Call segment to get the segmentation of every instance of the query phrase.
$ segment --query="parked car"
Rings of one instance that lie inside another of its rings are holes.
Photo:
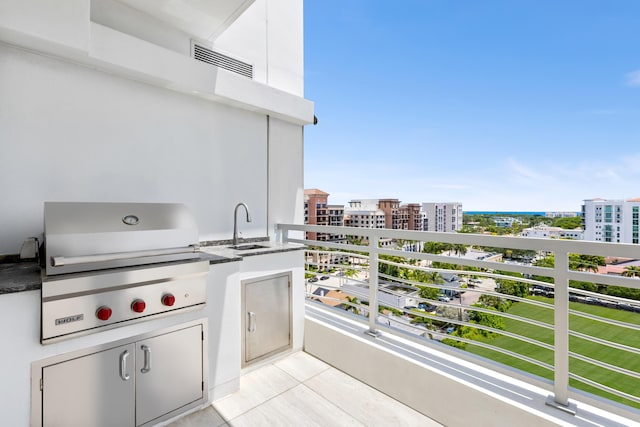
[[[586,303],[589,304],[596,305],[600,305],[601,303],[599,299],[597,298],[590,297],[586,297],[585,300]]]
[[[425,311],[430,312],[434,311],[438,308],[434,305],[423,302],[422,302],[418,304],[418,308]]]
[[[450,302],[450,298],[446,296],[442,295],[438,296],[438,301],[443,302]]]
[[[318,281],[318,277],[316,276],[314,276],[310,278],[309,277],[308,282],[316,282]]]
[[[326,280],[330,278],[330,276],[324,275],[325,276],[321,276],[320,279],[321,280]]]

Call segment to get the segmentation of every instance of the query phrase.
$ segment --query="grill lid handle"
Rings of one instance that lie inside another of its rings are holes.
[[[57,256],[51,256],[50,261],[52,267],[59,267],[67,265],[73,265],[93,263],[106,262],[118,260],[129,259],[152,257],[164,255],[172,255],[188,253],[196,253],[200,251],[199,245],[190,245],[189,247],[161,249],[141,251],[125,252],[103,254],[76,256],[71,257]]]

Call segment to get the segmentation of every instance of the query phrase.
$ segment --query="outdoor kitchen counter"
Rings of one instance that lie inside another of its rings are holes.
[[[0,294],[37,290],[41,288],[41,272],[40,265],[36,262],[11,262],[7,263],[0,263]]]
[[[214,255],[232,259],[240,257],[240,259],[247,257],[261,255],[285,252],[303,250],[305,245],[294,243],[279,243],[264,241],[259,241],[260,245],[265,247],[246,250],[239,250],[231,248],[229,245],[223,245],[201,246],[201,251]]]
[[[42,285],[41,268],[37,262],[0,262],[0,294],[4,294],[36,290],[40,290]],[[242,257],[230,253],[222,254],[202,253],[199,257],[203,260],[207,260],[211,265],[221,263],[242,261]]]

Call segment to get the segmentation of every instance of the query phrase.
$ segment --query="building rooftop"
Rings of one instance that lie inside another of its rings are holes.
[[[317,189],[304,189],[304,194],[307,195],[312,195],[329,196],[329,193],[327,193],[321,190]]]

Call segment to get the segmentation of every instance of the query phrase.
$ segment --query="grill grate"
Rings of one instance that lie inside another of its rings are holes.
[[[193,57],[198,60],[230,71],[252,79],[253,77],[253,65],[241,61],[199,45],[194,43],[193,46]]]

